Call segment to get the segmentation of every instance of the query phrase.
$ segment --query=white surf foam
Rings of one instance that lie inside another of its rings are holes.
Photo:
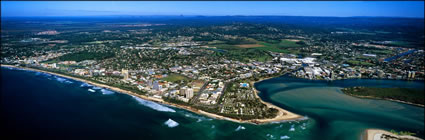
[[[154,102],[142,99],[135,96],[130,95],[135,99],[141,104],[148,107],[158,111],[167,112],[176,112],[176,111],[170,108]]]
[[[116,93],[115,92],[105,89],[101,89],[102,94],[107,95],[112,94]]]
[[[34,72],[36,76],[42,76],[49,77],[53,75],[50,74],[36,71],[27,71],[30,72]]]
[[[55,75],[55,79],[60,82],[63,83],[67,83],[68,84],[73,83],[73,82],[64,78],[63,78],[56,76]]]
[[[49,77],[53,75],[46,73],[41,73],[40,75]]]
[[[292,120],[284,120],[280,121],[270,122],[270,124],[274,124],[285,123],[290,123],[290,124],[294,122],[294,123],[298,123],[300,121],[308,120],[309,119],[308,116],[303,117],[298,119]]]
[[[87,83],[83,83],[79,86],[82,87],[91,87],[94,86]]]
[[[280,139],[290,139],[290,137],[285,135],[286,136],[281,136]]]
[[[212,119],[211,118],[207,118],[200,116],[194,115],[189,113],[185,113],[185,116],[190,118],[197,119],[197,122],[205,121],[206,120],[211,121]]]
[[[290,127],[289,131],[295,131],[294,125],[291,125],[291,129]]]
[[[236,131],[247,129],[244,127],[239,125],[235,130]]]
[[[3,67],[8,69],[11,70],[16,70],[25,71],[29,71],[24,69],[19,68],[9,67]]]
[[[275,127],[276,129],[284,127],[283,126],[283,124],[278,125],[280,126]]]
[[[175,127],[179,125],[180,124],[175,121],[171,119],[169,119],[165,122],[164,123],[164,124],[171,128]]]
[[[273,135],[269,134],[266,135],[266,136],[271,138],[272,139],[276,139]]]
[[[2,67],[10,70],[17,70],[15,68],[9,67]]]

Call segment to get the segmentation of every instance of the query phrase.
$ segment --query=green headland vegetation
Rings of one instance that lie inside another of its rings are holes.
[[[346,94],[359,97],[366,97],[382,99],[387,99],[398,100],[411,103],[416,104],[424,105],[424,90],[420,90],[408,88],[386,88],[366,87],[352,87],[348,88],[345,88],[341,90]]]

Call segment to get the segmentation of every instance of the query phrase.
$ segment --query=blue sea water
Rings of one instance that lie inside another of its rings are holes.
[[[423,88],[423,82],[394,81],[382,80],[342,81],[329,83],[282,77],[259,82],[254,86],[261,91],[260,98],[294,112],[309,117],[305,120],[261,125],[241,124],[223,120],[218,120],[199,115],[183,110],[159,104],[128,95],[97,87],[77,81],[37,72],[12,69],[1,67],[1,83],[2,137],[9,139],[140,139],[167,140],[171,139],[208,140],[240,139],[245,140],[280,139],[293,139],[297,140],[308,139],[359,139],[362,131],[367,128],[373,128],[407,130],[423,135],[424,119],[424,108],[387,101],[359,99],[341,94],[338,88],[346,86],[366,84],[372,86],[384,86],[388,87],[397,86]],[[96,92],[88,91],[91,89]]]

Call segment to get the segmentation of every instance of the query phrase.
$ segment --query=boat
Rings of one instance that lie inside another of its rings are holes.
[[[93,92],[94,92],[96,91],[92,89],[88,89],[88,91]]]

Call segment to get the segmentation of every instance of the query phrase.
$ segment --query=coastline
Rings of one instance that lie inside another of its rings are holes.
[[[369,129],[365,130],[362,140],[381,140],[381,137],[383,134],[393,136],[391,137],[395,137],[399,139],[414,140],[424,140],[422,139],[417,137],[405,135],[396,135],[390,132],[384,130],[376,129]]]
[[[406,104],[420,107],[425,107],[425,105],[419,104],[417,104],[413,103],[400,100],[393,99],[387,98],[382,98],[371,96],[364,96],[349,94],[343,92],[344,94],[354,97],[364,99],[370,99],[379,100],[383,100],[395,102]]]
[[[216,119],[222,120],[226,120],[239,123],[262,124],[263,124],[286,121],[294,121],[303,118],[303,116],[298,115],[266,102],[265,102],[258,97],[256,89],[253,89],[257,98],[259,98],[261,102],[265,104],[269,107],[274,108],[278,110],[278,114],[275,118],[262,119],[240,120],[227,117],[211,113],[204,111],[188,106],[167,102],[162,99],[150,97],[143,95],[138,94],[130,91],[124,90],[119,88],[98,83],[90,81],[75,77],[65,75],[47,71],[32,68],[1,64],[0,66],[5,67],[21,69],[39,72],[50,74],[82,82],[96,86],[104,88],[125,94],[138,97],[139,98],[159,103],[186,110],[201,115],[207,116]],[[267,79],[274,78],[272,77],[268,77],[270,78],[265,78],[258,80],[261,81]]]
[[[261,103],[265,104],[268,108],[274,108],[278,110],[278,113],[275,118],[266,119],[258,120],[258,121],[262,123],[269,122],[279,122],[287,120],[289,120],[285,118],[289,118],[300,119],[304,117],[297,114],[291,112],[283,109],[279,107],[268,102],[263,101],[258,95],[259,91],[254,87],[254,83],[261,81],[271,79],[275,77],[268,77],[266,78],[261,78],[257,81],[251,81],[250,84],[252,85],[252,89],[254,93],[255,97],[259,99]]]

